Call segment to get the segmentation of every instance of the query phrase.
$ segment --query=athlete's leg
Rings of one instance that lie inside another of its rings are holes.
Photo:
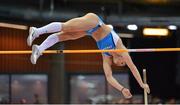
[[[40,55],[42,55],[42,52],[52,46],[58,42],[60,42],[70,40],[74,40],[85,36],[86,34],[86,32],[76,32],[72,33],[58,32],[60,33],[55,33],[49,36],[48,37],[42,44],[38,46],[39,45],[33,45],[32,50],[31,60],[32,64],[36,64],[36,62]]]
[[[89,13],[82,17],[76,18],[75,18],[63,23],[64,22],[54,22],[47,25],[43,27],[39,28],[31,27],[30,30],[29,35],[27,40],[27,44],[30,46],[31,46],[34,39],[38,37],[39,37],[39,35],[46,33],[61,32],[59,31],[69,32],[86,31],[90,29],[95,27],[98,23],[99,19],[98,21],[98,16],[96,14],[92,13]]]
[[[39,47],[39,49],[40,53],[41,53],[48,48],[52,46],[58,42],[66,41],[69,40],[73,40],[78,39],[85,36],[87,34],[84,32],[68,32],[70,33],[64,32],[58,32],[60,33],[55,33],[49,36],[48,37],[44,42],[43,40],[43,42]]]
[[[60,22],[53,22],[45,26],[38,28],[34,27],[30,27],[29,31],[29,35],[27,39],[27,43],[30,47],[32,44],[33,40],[34,40],[41,35],[47,33],[52,33],[61,31],[62,27],[62,23]]]
[[[49,33],[59,32],[62,31],[67,32],[82,31],[86,31],[96,26],[97,25],[99,20],[98,21],[98,16],[96,14],[92,13],[89,13],[83,16],[78,18],[74,18],[66,22],[53,22],[47,25],[40,28],[36,28],[35,31],[35,36],[39,36],[40,34]]]
[[[85,15],[85,16],[77,18],[72,19],[62,24],[62,29],[64,32],[68,32],[81,31],[86,31],[93,28],[98,24],[99,20],[97,15],[93,13],[89,13]]]

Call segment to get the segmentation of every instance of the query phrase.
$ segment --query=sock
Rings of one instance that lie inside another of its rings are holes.
[[[62,27],[62,23],[60,22],[53,22],[47,25],[36,29],[36,35],[37,37],[42,34],[48,33],[52,33],[61,31]]]
[[[48,48],[52,46],[58,42],[60,41],[57,33],[53,34],[48,37],[47,38],[47,39],[43,41],[43,42],[39,47],[39,49],[40,53],[41,53]]]

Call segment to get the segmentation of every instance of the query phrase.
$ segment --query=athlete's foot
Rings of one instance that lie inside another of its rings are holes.
[[[30,27],[29,31],[29,35],[27,39],[27,42],[28,46],[31,46],[33,41],[34,41],[37,36],[35,34],[37,28],[35,27]]]
[[[37,60],[42,54],[40,52],[38,47],[40,46],[37,45],[33,45],[32,48],[31,62],[32,64],[36,64]]]

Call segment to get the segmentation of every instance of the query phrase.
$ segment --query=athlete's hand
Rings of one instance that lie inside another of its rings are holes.
[[[143,84],[142,88],[149,94],[150,93],[150,89],[148,84]]]
[[[129,90],[130,89],[125,88],[122,90],[122,94],[123,94],[125,98],[131,98],[132,96],[132,95]]]

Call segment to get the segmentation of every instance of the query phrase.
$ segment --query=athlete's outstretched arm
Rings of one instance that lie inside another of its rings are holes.
[[[128,52],[124,52],[122,53],[121,54],[121,55],[123,58],[127,66],[128,66],[132,73],[135,78],[141,87],[145,89],[147,92],[148,93],[150,93],[150,90],[148,84],[144,84],[141,77],[139,72],[137,68],[133,62]],[[117,44],[117,48],[120,49],[127,49],[123,44],[121,39],[120,38]]]
[[[111,58],[104,56],[103,57],[103,67],[105,74],[107,80],[109,84],[111,84],[113,87],[122,92],[125,98],[131,98],[132,96],[129,90],[129,89],[126,88],[119,83],[118,82],[112,75],[112,69],[111,68],[112,62]]]
[[[141,87],[145,89],[147,92],[148,93],[150,93],[150,90],[148,84],[144,84],[141,77],[139,72],[137,68],[133,62],[130,56],[127,52],[123,52],[125,53],[122,53],[122,57],[123,57],[127,65],[130,69],[133,75]],[[125,46],[124,49],[126,49]]]

